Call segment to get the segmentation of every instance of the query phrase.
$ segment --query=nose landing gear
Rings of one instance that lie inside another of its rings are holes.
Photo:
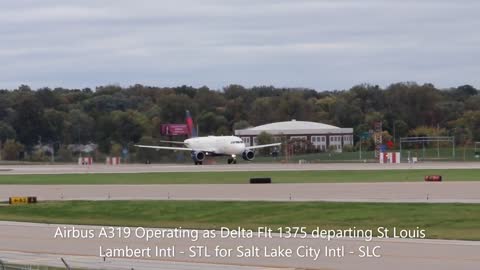
[[[231,157],[227,159],[228,164],[237,164],[237,161],[235,157]]]

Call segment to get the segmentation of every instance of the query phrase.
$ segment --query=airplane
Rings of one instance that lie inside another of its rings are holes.
[[[137,147],[144,148],[172,150],[190,151],[192,159],[195,165],[202,165],[207,155],[208,156],[228,156],[227,164],[237,164],[236,156],[240,156],[247,161],[252,161],[255,156],[255,149],[278,146],[282,143],[275,143],[251,146],[246,146],[242,139],[236,136],[209,136],[197,137],[197,133],[190,113],[187,109],[186,114],[186,121],[189,138],[182,142],[178,141],[160,141],[164,143],[180,144],[186,147],[152,146],[154,145],[134,145]]]

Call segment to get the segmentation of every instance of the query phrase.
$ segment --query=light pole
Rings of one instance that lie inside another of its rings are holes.
[[[455,127],[454,129],[453,127],[453,131],[452,138],[453,136],[452,143],[452,154],[454,160],[456,158],[455,149],[455,142],[456,144],[455,138],[457,127]]]
[[[360,146],[359,147],[359,159],[362,160],[362,146],[363,140],[368,138],[369,137],[369,133],[368,132],[364,132],[360,134],[359,137],[360,140],[359,141]]]
[[[362,138],[360,135],[359,146],[359,159],[361,162],[362,156]]]

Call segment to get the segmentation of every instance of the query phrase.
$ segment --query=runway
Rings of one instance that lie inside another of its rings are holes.
[[[98,164],[88,166],[71,164],[67,165],[0,165],[0,175],[17,174],[72,174],[95,173],[129,173],[162,172],[225,172],[248,171],[304,171],[327,170],[388,170],[397,169],[401,170],[416,169],[480,169],[480,162],[430,162],[411,164],[406,163],[398,164],[358,163],[317,163],[313,164],[271,163],[256,163],[252,162],[233,165],[203,165],[199,166],[182,164],[164,164],[160,165],[156,164],[151,165],[137,164],[124,164],[115,166]]]
[[[39,201],[58,200],[204,200],[239,201],[338,201],[361,202],[415,202],[438,203],[480,203],[480,182],[396,182],[392,183],[327,183],[305,184],[189,184],[177,185],[173,184],[157,185],[2,185],[0,191],[0,201],[8,201],[8,197],[21,196],[37,196]]]
[[[226,237],[221,239],[217,230],[215,239],[200,238],[196,242],[189,238],[165,238],[146,241],[140,238],[132,237],[125,239],[121,238],[101,239],[96,237],[89,239],[55,239],[54,236],[59,225],[36,224],[11,222],[0,222],[0,256],[18,258],[23,252],[37,254],[40,261],[47,256],[63,257],[68,261],[75,261],[82,257],[82,261],[100,264],[100,248],[122,248],[127,245],[133,248],[152,247],[156,246],[161,248],[175,246],[176,252],[175,257],[160,257],[128,259],[107,258],[105,262],[114,265],[122,265],[126,268],[115,269],[126,269],[131,266],[135,269],[154,269],[150,266],[142,267],[143,264],[157,264],[157,269],[237,269],[241,266],[305,269],[316,269],[349,270],[353,269],[384,270],[420,269],[425,270],[477,269],[480,262],[480,242],[413,239],[374,239],[368,242],[360,238],[352,239],[348,238],[334,239],[329,241],[310,236],[304,239],[298,238],[285,239],[275,235],[269,238],[265,237],[258,237],[251,239]],[[235,252],[228,256],[223,257],[215,255],[213,251],[217,245],[227,249],[231,248],[235,250],[240,246],[249,247],[253,245],[271,250],[278,247],[295,250],[305,246],[321,249],[336,248],[341,248],[345,250],[344,256],[329,256],[321,255],[316,259],[312,256],[302,256],[296,253],[290,257],[270,257],[262,255],[246,258],[238,257],[239,253]],[[205,246],[209,251],[210,257],[202,255],[191,257],[189,250],[191,246]],[[360,246],[378,247],[374,255],[382,257],[361,257]],[[96,236],[102,227],[87,226],[74,226],[80,230],[92,229]],[[210,268],[212,264],[219,264],[222,266]],[[71,229],[72,225],[67,225],[66,229]],[[35,256],[30,260],[36,260]],[[170,264],[166,262],[177,262]]]

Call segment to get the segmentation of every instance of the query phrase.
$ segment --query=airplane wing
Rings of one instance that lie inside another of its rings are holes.
[[[165,150],[171,150],[190,151],[200,151],[210,153],[215,153],[215,151],[211,149],[197,149],[182,147],[173,147],[161,146],[143,145],[134,145],[134,146],[142,148],[148,148],[160,150],[162,149]]]
[[[281,143],[274,143],[270,144],[261,145],[249,146],[245,148],[249,150],[252,149],[263,148],[268,147],[272,147],[281,145]]]
[[[170,141],[160,140],[159,142],[163,143],[178,144],[184,145],[184,142],[180,141]]]

